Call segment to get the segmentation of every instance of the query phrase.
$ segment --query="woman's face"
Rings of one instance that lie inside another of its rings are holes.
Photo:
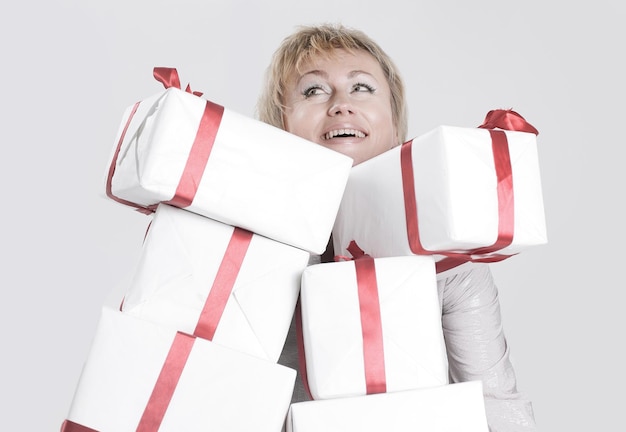
[[[301,67],[302,74],[291,77],[286,89],[284,117],[285,129],[294,134],[351,157],[356,165],[386,151],[399,143],[393,120],[389,85],[377,60],[365,51],[348,52],[342,49],[336,49],[330,57],[314,56]]]

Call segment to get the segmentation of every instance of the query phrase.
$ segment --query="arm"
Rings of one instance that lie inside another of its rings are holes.
[[[451,382],[460,382],[474,380],[481,380],[483,384],[487,417],[491,432],[536,431],[531,402],[523,397],[517,390],[515,373],[509,357],[509,350],[503,330],[497,288],[494,282],[488,265],[474,265],[467,270],[437,282],[442,306],[442,322],[448,357],[450,378]]]

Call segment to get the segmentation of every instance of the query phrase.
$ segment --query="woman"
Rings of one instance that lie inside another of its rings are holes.
[[[362,32],[340,26],[323,25],[315,27],[304,27],[284,40],[274,55],[267,76],[267,82],[258,104],[259,119],[321,145],[352,157],[355,165],[384,152],[406,140],[407,118],[403,83],[392,61],[378,45]],[[488,421],[491,431],[530,431],[536,429],[531,404],[517,392],[515,374],[509,359],[509,351],[502,328],[497,290],[487,265],[474,265],[468,269],[438,281],[439,296],[442,309],[442,322],[448,357],[451,383],[482,379]],[[295,333],[292,325],[280,362],[297,370],[298,362]],[[293,402],[309,399],[299,378],[294,393]],[[322,262],[332,259],[333,254],[331,246],[322,257]],[[312,256],[312,263],[321,259]]]

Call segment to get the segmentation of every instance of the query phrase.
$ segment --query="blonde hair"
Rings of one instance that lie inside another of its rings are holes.
[[[257,103],[257,113],[259,120],[280,128],[284,129],[283,113],[285,92],[290,79],[308,59],[316,55],[331,56],[334,49],[344,49],[348,51],[361,50],[365,51],[372,55],[379,63],[390,88],[391,94],[391,105],[393,118],[400,143],[406,141],[407,127],[407,113],[404,90],[404,85],[395,65],[389,56],[374,41],[361,31],[340,25],[325,24],[317,26],[303,26],[297,31],[283,40],[281,44],[274,54],[265,75],[265,85]]]

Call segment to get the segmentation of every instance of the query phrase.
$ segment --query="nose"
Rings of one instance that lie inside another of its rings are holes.
[[[328,112],[329,116],[343,115],[354,114],[356,109],[350,100],[348,95],[339,92],[334,94],[330,100],[330,104]]]

